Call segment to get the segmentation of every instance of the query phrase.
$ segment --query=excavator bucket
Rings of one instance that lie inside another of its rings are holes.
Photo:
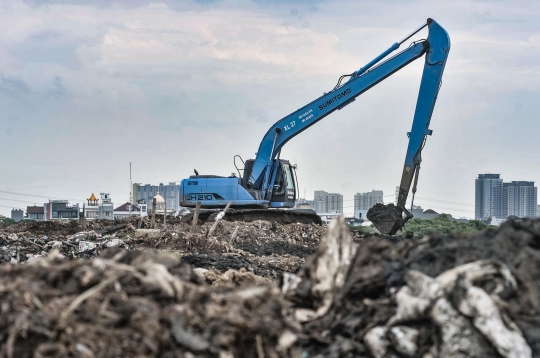
[[[398,232],[409,218],[413,216],[407,212],[408,215],[404,220],[403,215],[404,210],[392,204],[385,205],[380,203],[369,209],[366,216],[379,231],[383,234],[393,235]]]

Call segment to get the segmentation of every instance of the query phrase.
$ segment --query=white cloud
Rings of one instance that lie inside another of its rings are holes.
[[[230,173],[233,154],[252,156],[269,125],[332,88],[340,75],[356,70],[432,16],[450,32],[452,47],[432,124],[436,135],[428,140],[421,183],[427,191],[435,193],[459,187],[472,203],[472,180],[479,169],[508,168],[505,178],[519,176],[519,169],[502,150],[494,157],[486,156],[481,149],[495,143],[502,147],[519,145],[523,150],[523,162],[532,161],[537,144],[521,138],[518,131],[503,130],[508,126],[522,126],[531,138],[539,137],[537,122],[539,83],[540,36],[536,25],[540,19],[540,5],[533,1],[478,2],[462,0],[453,2],[409,1],[348,1],[259,3],[243,0],[201,4],[173,1],[153,3],[143,1],[107,4],[101,2],[40,4],[15,1],[0,11],[0,105],[10,131],[0,133],[1,152],[17,147],[6,163],[10,169],[0,173],[0,182],[50,180],[50,168],[73,147],[73,156],[55,170],[72,179],[69,184],[51,181],[49,186],[85,187],[127,194],[120,167],[131,160],[138,163],[138,181],[180,180],[195,166],[210,174]],[[301,167],[302,188],[341,191],[349,198],[355,192],[381,188],[392,194],[399,177],[419,84],[422,65],[421,59],[361,96],[354,104],[324,120],[288,144],[283,151]],[[540,172],[524,170],[528,180],[540,180]],[[88,165],[96,171],[89,176],[84,174]],[[101,181],[103,188],[91,187]],[[447,168],[461,168],[455,173]]]

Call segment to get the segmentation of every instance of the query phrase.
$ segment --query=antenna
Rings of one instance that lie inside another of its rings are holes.
[[[129,202],[133,204],[132,201],[133,201],[132,192],[132,183],[131,168],[131,161],[130,163],[130,195]]]

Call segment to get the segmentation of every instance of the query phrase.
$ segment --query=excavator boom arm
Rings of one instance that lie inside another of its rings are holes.
[[[424,25],[400,42],[393,45],[387,50],[361,69],[353,73],[348,82],[335,88],[317,99],[280,120],[271,127],[262,140],[248,180],[248,186],[261,190],[265,197],[271,183],[270,176],[272,162],[287,142],[331,113],[353,102],[355,98],[410,63],[426,54],[426,59],[412,128],[400,187],[398,206],[403,208],[412,182],[414,173],[418,171],[421,151],[426,135],[430,134],[428,127],[440,84],[444,67],[450,46],[449,36],[444,29],[433,20],[428,19],[429,34],[428,39],[413,43],[410,47],[372,68],[376,64],[393,51],[403,42],[426,25]]]

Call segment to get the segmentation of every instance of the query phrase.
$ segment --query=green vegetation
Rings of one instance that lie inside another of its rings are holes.
[[[405,225],[402,231],[398,232],[398,235],[405,231],[413,231],[415,236],[423,236],[427,234],[437,232],[446,235],[453,233],[465,233],[474,234],[487,228],[486,224],[477,220],[472,220],[467,223],[462,222],[462,223],[454,221],[449,219],[445,213],[438,216],[440,217],[431,220],[425,219],[410,219]]]
[[[11,225],[16,224],[16,221],[12,219],[8,218],[6,218],[2,220],[1,219],[0,223],[5,223],[7,225]]]
[[[367,226],[349,226],[349,229],[352,231],[362,232],[369,233],[373,232],[373,230],[371,227]]]

